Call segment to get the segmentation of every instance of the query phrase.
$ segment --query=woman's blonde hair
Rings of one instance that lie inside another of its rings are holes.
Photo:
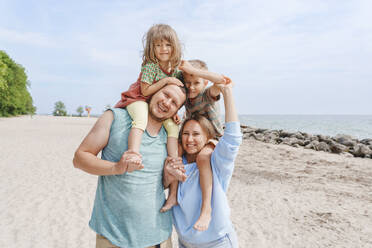
[[[143,38],[143,43],[144,49],[142,58],[143,60],[142,66],[150,62],[154,63],[158,63],[158,60],[155,55],[155,42],[163,39],[171,43],[172,49],[172,53],[170,58],[171,68],[173,70],[180,64],[182,55],[182,51],[180,42],[176,33],[174,29],[168,25],[164,24],[157,24],[152,26]]]

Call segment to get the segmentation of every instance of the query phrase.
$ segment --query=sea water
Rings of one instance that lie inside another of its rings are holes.
[[[239,115],[239,117],[241,124],[247,125],[252,127],[263,128],[278,130],[282,129],[287,131],[294,132],[298,131],[313,134],[319,134],[333,136],[340,134],[347,134],[359,139],[372,138],[372,115]]]

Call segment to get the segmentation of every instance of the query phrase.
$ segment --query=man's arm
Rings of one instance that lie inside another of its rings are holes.
[[[74,167],[82,170],[88,173],[95,175],[110,175],[121,174],[126,172],[127,166],[123,157],[120,161],[116,163],[114,162],[103,160],[97,157],[97,154],[107,145],[109,137],[111,125],[114,118],[112,111],[106,111],[98,120],[87,136],[85,138],[76,151],[73,161]]]

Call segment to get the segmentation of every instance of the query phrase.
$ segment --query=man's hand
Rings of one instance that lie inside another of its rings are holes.
[[[120,161],[117,162],[113,168],[113,174],[118,175],[127,172],[129,173],[134,171],[137,170],[143,169],[144,167],[142,163],[141,155],[138,153],[131,150],[125,151],[121,158]]]

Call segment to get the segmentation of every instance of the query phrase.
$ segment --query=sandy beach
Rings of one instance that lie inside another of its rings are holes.
[[[372,247],[372,159],[356,158],[281,145],[274,145],[251,140],[244,140],[235,165],[236,166],[228,193],[231,209],[231,217],[237,231],[241,247]],[[95,247],[95,234],[88,226],[93,204],[97,178],[73,167],[72,158],[75,150],[95,122],[94,118],[36,116],[23,116],[14,118],[0,118],[0,149],[2,154],[0,162],[1,173],[0,188],[0,247]],[[175,241],[176,233],[172,233]]]

